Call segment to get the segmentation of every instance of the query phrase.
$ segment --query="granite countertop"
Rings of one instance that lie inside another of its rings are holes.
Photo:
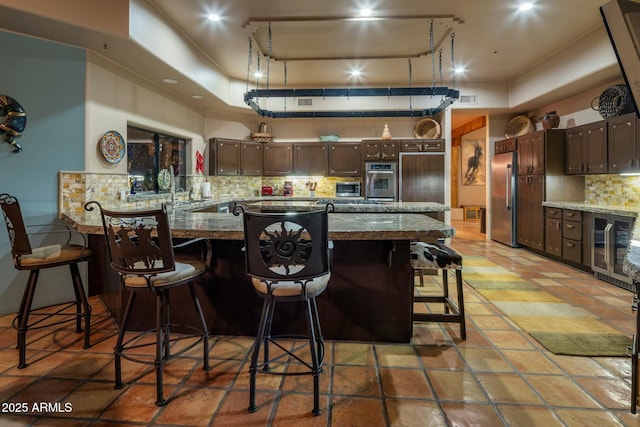
[[[595,205],[578,202],[553,201],[555,202],[545,201],[541,206],[576,210],[595,213],[599,213],[633,217],[637,217],[639,214],[639,209],[622,206],[606,205],[608,206],[600,205]]]
[[[378,202],[361,199],[338,199],[324,198],[316,200],[304,199],[293,200],[290,198],[280,198],[276,199],[268,198],[264,198],[257,200],[244,200],[239,202],[250,208],[253,207],[264,209],[272,209],[277,210],[284,209],[292,211],[302,211],[318,209],[322,209],[326,203],[331,202],[334,204],[334,212],[340,212],[375,213],[419,213],[440,212],[449,211],[449,207],[440,203],[430,202]]]
[[[329,214],[329,238],[333,240],[404,240],[411,239],[433,241],[439,238],[449,238],[454,236],[455,228],[422,214],[412,213],[368,213],[356,215],[349,213],[339,213],[335,212]],[[170,214],[172,236],[178,238],[192,238],[201,237],[213,239],[240,240],[244,239],[242,217],[227,213],[203,213],[177,210]],[[80,215],[73,216],[63,213],[62,218],[71,224],[74,228],[83,233],[90,234],[103,234],[101,220],[98,212],[86,212]]]

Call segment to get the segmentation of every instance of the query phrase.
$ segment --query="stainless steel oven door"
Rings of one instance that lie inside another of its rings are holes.
[[[366,182],[365,195],[367,199],[376,199],[397,200],[397,172],[395,168],[389,169],[375,169],[367,166],[366,177]]]

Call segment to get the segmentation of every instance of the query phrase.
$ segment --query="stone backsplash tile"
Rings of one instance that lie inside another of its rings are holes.
[[[640,208],[640,176],[601,175],[589,175],[585,177],[585,203],[594,205],[609,206],[618,206],[630,208]]]

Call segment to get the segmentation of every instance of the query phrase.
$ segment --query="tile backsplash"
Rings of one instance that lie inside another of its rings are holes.
[[[629,208],[640,208],[640,176],[624,176],[609,174],[611,175],[589,175],[585,176],[585,203],[600,206],[617,206]]]
[[[104,174],[85,172],[59,172],[59,205],[58,209],[60,213],[68,212],[76,215],[84,213],[84,204],[91,200],[98,201],[106,207],[114,209],[143,209],[156,206],[161,202],[170,200],[170,193],[156,194],[129,194],[129,178],[127,174]],[[359,181],[359,177],[271,177],[249,176],[187,176],[187,191],[175,193],[177,200],[185,200],[189,198],[189,190],[194,189],[193,197],[200,201],[202,184],[206,181],[210,182],[211,200],[225,200],[256,197],[260,195],[261,186],[266,185],[274,187],[274,195],[282,195],[285,181],[292,181],[294,192],[294,196],[309,197],[311,183],[316,183],[315,197],[335,197],[335,182],[345,182]],[[121,191],[125,192],[125,199],[121,199]]]

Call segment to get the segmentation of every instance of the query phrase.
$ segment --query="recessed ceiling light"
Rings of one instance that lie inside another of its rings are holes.
[[[520,11],[527,11],[532,9],[533,7],[533,3],[529,2],[525,2],[520,5],[518,9]]]
[[[177,80],[170,78],[165,78],[162,80],[164,83],[171,84],[177,84],[178,82]]]
[[[454,68],[453,72],[456,74],[461,74],[465,72],[466,71],[464,67],[460,66],[458,66]]]
[[[356,69],[352,70],[351,69],[350,75],[353,77],[359,77],[361,75],[361,71]]]
[[[264,76],[263,75],[262,72],[255,72],[254,75],[256,78],[260,78]]]
[[[192,95],[191,97],[194,99],[202,99],[205,98],[201,95]]]
[[[211,21],[217,22],[221,20],[221,17],[219,15],[215,14],[210,14],[206,17]]]
[[[372,14],[372,10],[368,8],[364,8],[360,10],[359,15],[362,17],[370,17]]]

